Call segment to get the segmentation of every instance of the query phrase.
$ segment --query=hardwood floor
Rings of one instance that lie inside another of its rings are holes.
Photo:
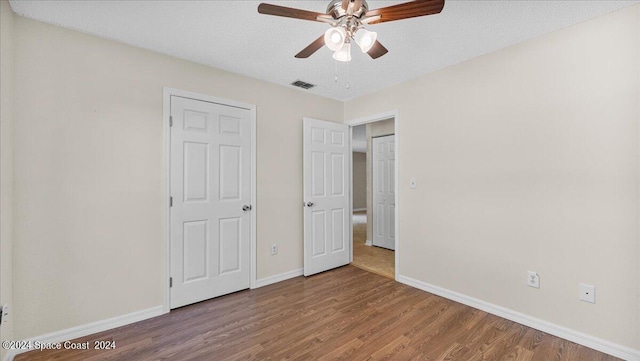
[[[359,268],[393,279],[395,279],[395,253],[394,251],[378,247],[365,245],[366,239],[367,216],[365,211],[360,211],[353,214],[353,261],[351,264]]]
[[[174,310],[168,314],[80,339],[75,341],[112,340],[116,342],[116,349],[107,351],[34,351],[18,356],[16,360],[279,360],[495,360],[499,361],[604,360],[617,359],[576,344],[396,282],[390,279],[350,266],[340,268],[307,278],[299,277],[255,290],[240,292]]]

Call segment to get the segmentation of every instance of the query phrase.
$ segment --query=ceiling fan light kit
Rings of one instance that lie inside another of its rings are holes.
[[[363,28],[364,23],[369,25],[441,13],[445,0],[417,0],[377,9],[369,10],[366,0],[332,0],[328,6],[325,14],[299,9],[263,3],[258,6],[258,12],[262,14],[293,18],[330,24],[331,28],[295,56],[297,58],[307,58],[325,45],[334,52],[333,58],[340,61],[351,61],[350,52],[352,39],[358,45],[363,53],[367,53],[372,59],[376,59],[386,54],[388,50],[377,40],[377,33]]]
[[[354,39],[361,49],[362,53],[367,53],[373,46],[377,39],[377,32],[369,31],[361,27],[355,34]]]
[[[355,36],[352,31],[347,31],[344,26],[337,26],[328,29],[325,33],[324,40],[327,47],[334,52],[333,58],[340,61],[351,61],[350,50],[350,40],[353,39],[359,46],[363,53],[367,53],[374,44],[377,38],[377,33],[369,31],[363,28],[356,29]],[[347,51],[347,55],[343,54]]]
[[[350,48],[351,50],[351,44],[347,42],[342,45],[342,46],[338,51],[334,52],[333,57],[335,60],[343,62],[347,62],[351,60],[351,53]]]
[[[333,51],[338,51],[342,48],[345,43],[346,37],[347,35],[345,29],[341,27],[333,27],[328,29],[325,33],[324,38],[325,43],[328,48]]]

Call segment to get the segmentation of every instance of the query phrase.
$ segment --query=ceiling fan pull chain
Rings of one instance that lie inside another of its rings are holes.
[[[335,66],[334,71],[335,69],[335,77],[334,79],[336,84],[338,81],[338,61],[336,60],[334,60]]]
[[[346,89],[350,89],[349,72],[349,62],[347,62],[346,65]]]

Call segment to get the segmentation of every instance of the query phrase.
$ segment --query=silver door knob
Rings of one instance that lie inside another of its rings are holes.
[[[306,206],[309,207],[311,207],[315,204],[312,202],[307,202]]]
[[[252,206],[250,205],[243,205],[242,210],[246,212],[247,211],[251,210],[252,208]]]

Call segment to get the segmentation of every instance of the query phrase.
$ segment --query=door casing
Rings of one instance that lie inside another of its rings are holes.
[[[256,174],[257,170],[256,163],[256,106],[244,103],[172,88],[163,87],[163,132],[164,186],[165,190],[164,213],[164,251],[162,255],[163,273],[162,281],[163,297],[163,314],[170,313],[170,287],[169,283],[170,271],[170,243],[171,239],[170,218],[170,198],[171,194],[170,179],[171,174],[170,161],[171,156],[170,115],[171,96],[176,96],[234,107],[246,109],[251,112],[251,179],[250,183],[251,189],[251,203],[252,207],[251,216],[250,257],[250,287],[255,289],[257,280],[256,257],[256,216],[258,207],[256,193]]]

